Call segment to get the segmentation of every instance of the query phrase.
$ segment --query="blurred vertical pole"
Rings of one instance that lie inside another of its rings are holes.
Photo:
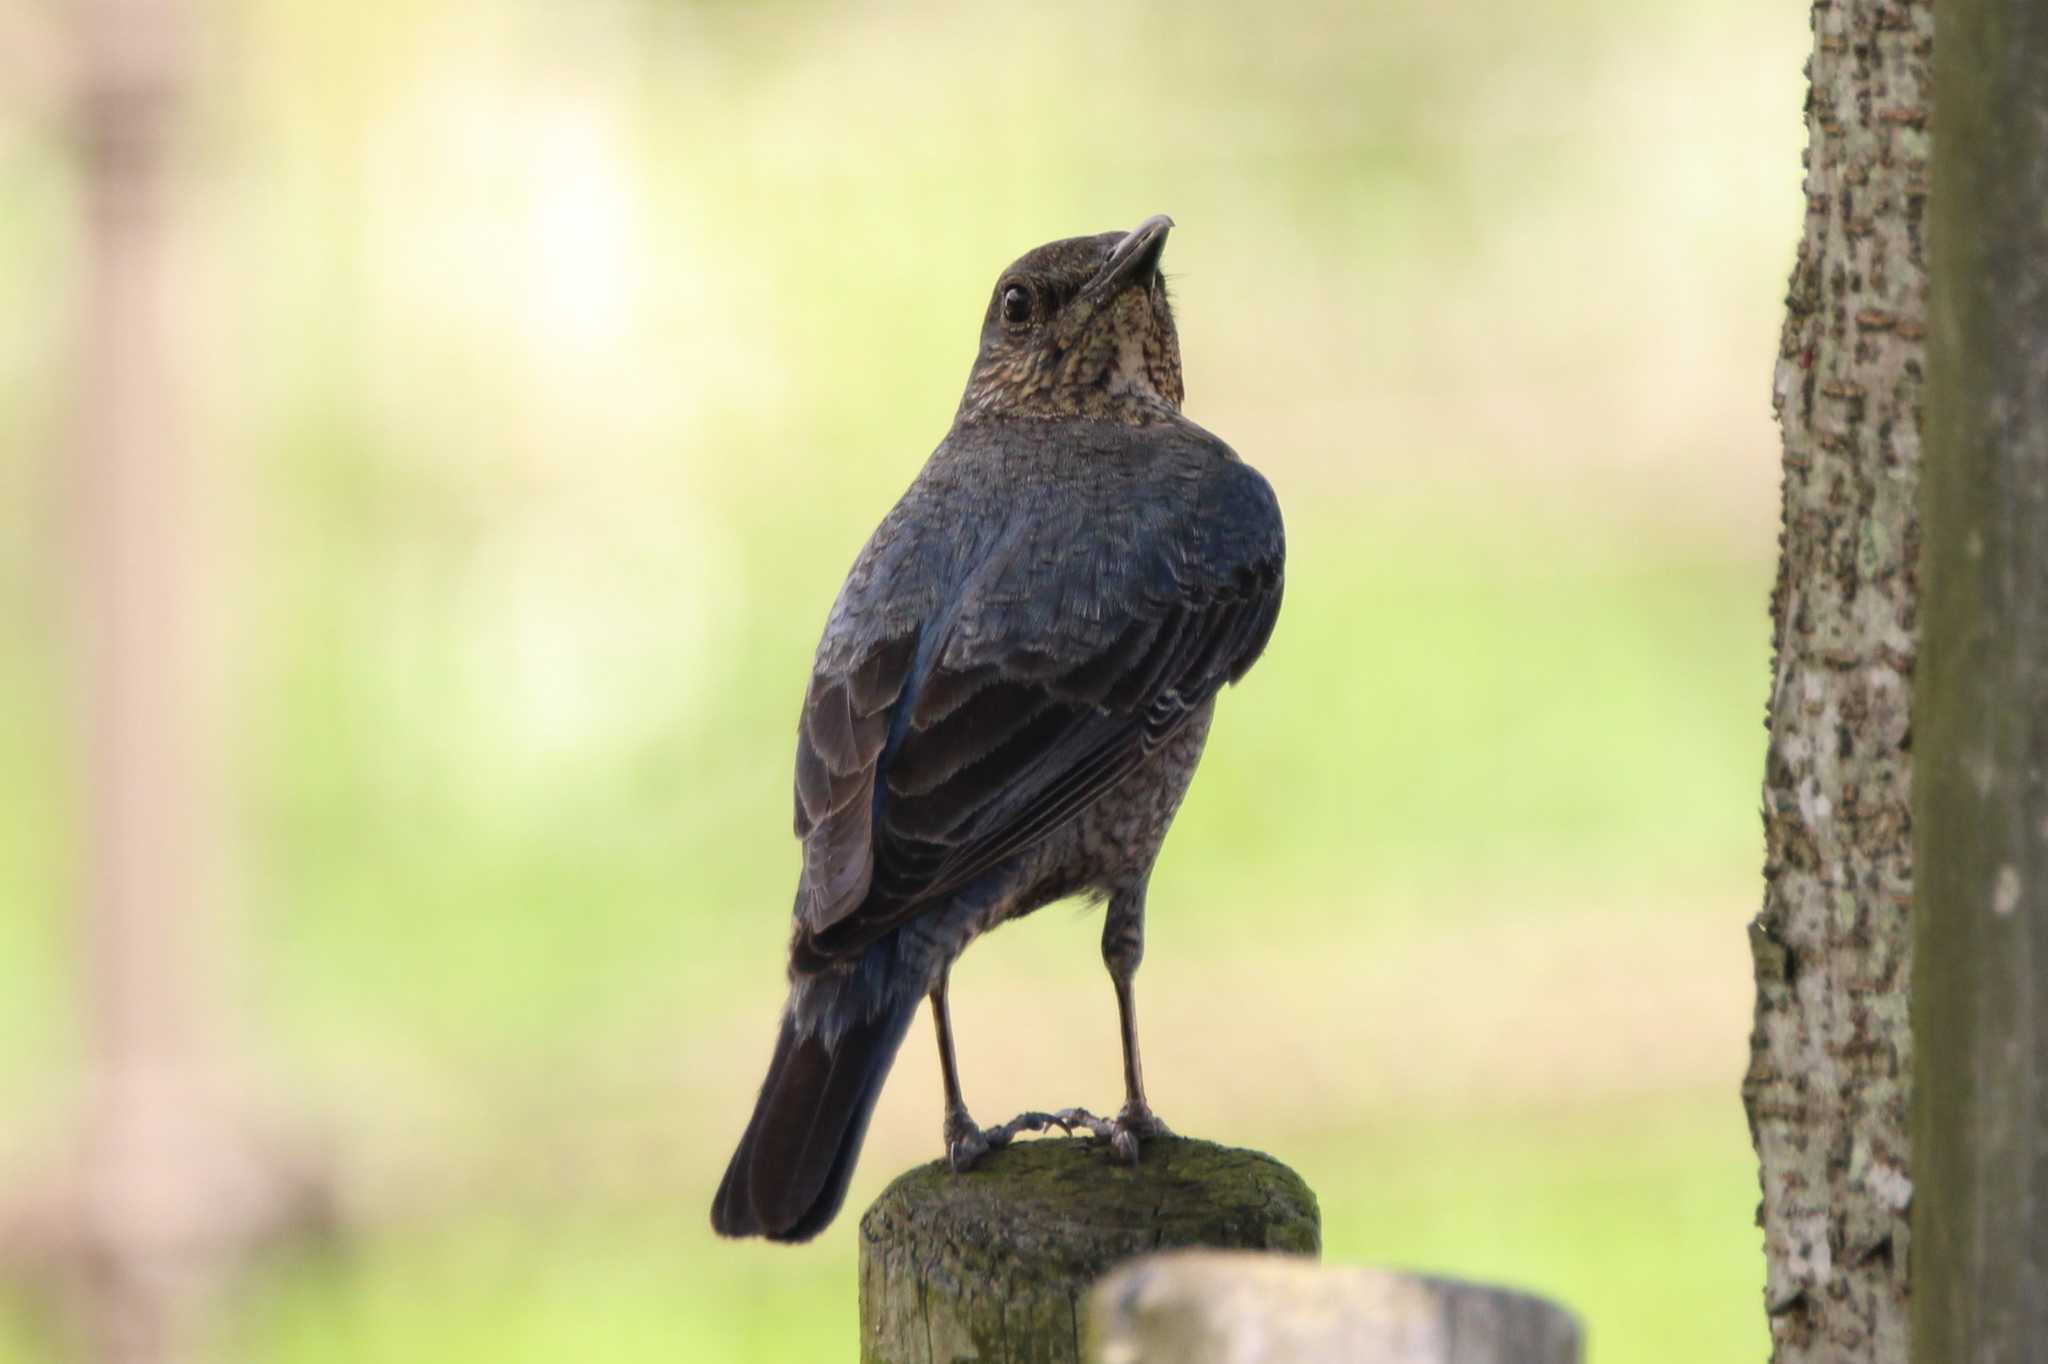
[[[1919,603],[1917,594],[1919,435],[1927,282],[1924,249],[1932,84],[1932,12],[1925,0],[1821,0],[1813,5],[1804,227],[1790,284],[1773,394],[1784,446],[1781,559],[1772,601],[1774,659],[1764,791],[1765,901],[1751,928],[1757,995],[1744,1098],[1759,1159],[1766,1266],[1765,1307],[1777,1364],[1900,1363],[1907,1358],[1909,1210],[1913,1195],[1909,1116],[1913,1050],[1908,1018],[1913,883],[1910,746]]]
[[[169,273],[167,145],[181,74],[179,19],[165,0],[88,0],[84,7],[79,126],[86,228],[76,420],[81,528],[76,569],[90,776],[85,948],[93,1057],[119,1071],[186,1054],[195,1042],[190,923],[209,897],[215,798],[208,741],[211,681],[196,635],[200,566],[191,518],[198,514],[193,462],[183,439]]]
[[[1917,1361],[2048,1361],[2048,12],[2035,0],[1942,0],[1938,30],[1936,174],[1931,210],[1933,278],[1925,512],[1926,620],[1916,745],[1921,776],[1914,801],[1920,874],[1915,946],[1916,1166],[1913,1338]]]
[[[174,145],[191,47],[186,15],[173,0],[83,0],[77,9],[76,132],[84,222],[75,422],[78,517],[73,585],[88,763],[81,992],[90,1068],[68,1258],[91,1351],[100,1361],[147,1364],[191,1358],[201,1350],[199,1312],[232,1208],[209,1206],[217,1136],[209,1129],[213,1050],[205,1018],[216,984],[210,968],[221,834],[216,762],[216,661],[205,646],[202,466],[185,441],[172,248]]]

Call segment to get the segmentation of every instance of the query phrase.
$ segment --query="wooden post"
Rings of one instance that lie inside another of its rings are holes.
[[[1174,1137],[1149,1141],[1137,1167],[1122,1165],[1103,1143],[1079,1138],[1026,1141],[992,1153],[972,1172],[956,1175],[940,1161],[912,1170],[893,1182],[862,1217],[860,1259],[861,1357],[864,1364],[1078,1363],[1084,1298],[1095,1281],[1124,1260],[1163,1247],[1201,1246],[1314,1255],[1320,1250],[1320,1219],[1313,1194],[1295,1173],[1263,1154]]]
[[[2048,376],[2048,297],[2040,278],[2048,252],[2048,13],[2028,0],[1943,0],[1937,11],[1935,164],[1929,236],[1933,258],[1923,564],[1926,609],[1915,720],[1916,760],[1915,1071],[1912,1356],[1917,1361],[2040,1360],[2048,1356]]]
[[[1505,1289],[1419,1275],[1350,1267],[1326,1267],[1294,1258],[1207,1251],[1176,1251],[1143,1257],[1104,1280],[1090,1296],[1086,1318],[1087,1359],[1093,1364],[1410,1364],[1579,1364],[1583,1336],[1574,1316],[1549,1300]]]

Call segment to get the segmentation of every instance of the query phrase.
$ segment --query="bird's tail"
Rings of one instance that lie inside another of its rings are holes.
[[[817,1033],[799,1037],[792,1014],[786,1010],[770,1066],[751,1119],[731,1159],[713,1204],[712,1223],[717,1233],[732,1237],[757,1235],[785,1242],[807,1241],[830,1223],[842,1204],[876,1101],[920,1001],[914,996],[889,1011],[846,1028],[828,1045]]]

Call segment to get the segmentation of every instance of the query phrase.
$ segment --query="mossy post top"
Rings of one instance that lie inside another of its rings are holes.
[[[1121,1163],[1103,1142],[1073,1138],[1025,1141],[992,1153],[975,1170],[957,1175],[941,1161],[910,1170],[889,1185],[861,1219],[861,1358],[871,1364],[934,1360],[1079,1361],[1085,1297],[1093,1284],[1120,1263],[1156,1249],[1189,1246],[1316,1255],[1321,1245],[1316,1198],[1296,1173],[1261,1153],[1175,1137],[1148,1141],[1136,1166]]]

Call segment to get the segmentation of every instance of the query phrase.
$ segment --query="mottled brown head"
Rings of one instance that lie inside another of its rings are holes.
[[[1027,253],[1003,272],[995,287],[985,319],[980,348],[959,412],[962,422],[997,416],[1089,417],[1142,424],[1181,407],[1183,387],[1177,336],[1159,265],[1172,219],[1157,214],[1130,232],[1058,240]]]

